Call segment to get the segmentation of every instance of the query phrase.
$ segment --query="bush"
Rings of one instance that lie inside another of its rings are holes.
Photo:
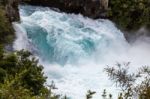
[[[129,73],[128,68],[129,70],[129,64],[131,63],[127,62],[129,63],[123,64],[123,65],[118,63],[116,68],[114,67],[109,67],[105,68],[105,70],[107,73],[110,79],[114,81],[115,82],[117,86],[121,87],[121,88],[123,92],[123,94],[120,94],[120,97],[125,97],[125,99],[127,99],[133,97],[135,94],[138,95],[139,99],[149,99],[150,97],[150,67],[148,66],[144,66],[140,68],[139,69],[137,73]],[[136,81],[140,80],[143,79],[143,81],[137,85],[136,86]]]
[[[111,20],[112,19],[115,23],[117,23],[118,26],[124,30],[134,30],[138,29],[142,26],[149,26],[150,22],[150,1],[148,0],[110,0],[110,6],[111,10],[109,11],[108,12],[108,18],[109,16]]]
[[[5,84],[2,82],[6,79],[16,78],[13,85],[17,88],[19,86],[24,87],[22,88],[28,89],[31,93],[32,91],[32,95],[37,95],[41,94],[42,91],[47,89],[44,85],[44,84],[46,81],[46,77],[44,75],[43,70],[42,72],[43,68],[41,65],[38,65],[38,60],[37,60],[34,58],[30,59],[32,54],[26,51],[22,50],[14,53],[8,54],[8,53],[4,55],[2,59],[0,61],[0,73],[1,78],[0,83],[3,84]]]

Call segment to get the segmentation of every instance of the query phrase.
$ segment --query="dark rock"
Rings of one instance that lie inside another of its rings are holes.
[[[95,18],[106,17],[106,14],[104,14],[106,11],[108,7],[108,0],[22,0],[22,3],[24,3],[32,5],[45,6],[50,7],[54,7],[58,8],[62,11],[70,13],[80,13],[84,15],[85,16],[92,17],[90,18]]]
[[[19,3],[19,0],[7,0],[6,3],[5,7],[6,11],[6,15],[9,19],[10,22],[17,21],[21,20],[20,19],[18,7]]]

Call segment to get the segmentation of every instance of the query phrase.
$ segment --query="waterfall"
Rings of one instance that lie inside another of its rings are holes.
[[[104,67],[108,65],[113,65],[117,62],[126,62],[131,61],[133,66],[138,65],[138,66],[145,63],[147,66],[150,59],[150,55],[148,52],[150,47],[145,40],[142,44],[137,42],[131,45],[126,41],[122,32],[118,29],[116,27],[111,21],[105,19],[99,19],[95,20],[84,17],[82,15],[68,14],[60,12],[47,8],[43,7],[25,6],[20,6],[20,11],[21,23],[13,23],[14,27],[16,31],[16,39],[13,46],[16,50],[26,49],[30,51],[36,56],[40,59],[40,63],[43,64],[45,73],[48,78],[47,83],[49,83],[53,80],[58,88],[55,92],[66,95],[65,94],[73,99],[84,99],[86,92],[90,89],[98,92],[98,95],[95,95],[94,99],[98,99],[101,95],[103,90],[106,89],[111,93],[117,96],[116,92],[119,91],[113,84],[113,83],[108,80],[107,75],[103,71]],[[147,58],[143,60],[142,56],[147,56]]]

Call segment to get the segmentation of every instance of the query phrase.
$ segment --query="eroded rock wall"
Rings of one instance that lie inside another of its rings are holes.
[[[22,3],[24,3],[32,5],[39,5],[43,6],[54,7],[58,8],[63,11],[70,13],[80,13],[86,16],[93,18],[106,17],[105,13],[108,7],[108,0],[22,0]]]
[[[6,15],[9,19],[10,22],[17,21],[19,21],[20,20],[18,7],[19,3],[19,0],[5,0],[6,4],[5,5]]]

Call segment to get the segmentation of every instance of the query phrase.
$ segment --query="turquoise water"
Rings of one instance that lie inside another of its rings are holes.
[[[118,46],[126,44],[126,42],[124,38],[122,33],[118,30],[116,29],[112,31],[106,29],[112,28],[116,28],[115,27],[110,21],[106,20],[101,20],[101,19],[93,21],[93,20],[86,18],[85,19],[80,15],[76,16],[72,14],[69,14],[61,13],[51,10],[47,8],[34,7],[28,6],[29,7],[22,6],[20,7],[21,21],[22,19],[21,26],[25,29],[27,36],[27,37],[34,48],[36,52],[40,57],[42,59],[48,62],[53,63],[57,63],[62,65],[69,64],[74,64],[78,63],[82,60],[87,60],[92,57],[98,57],[93,55],[98,54],[101,58],[103,54],[107,53],[107,51],[114,46]],[[117,42],[120,41],[122,42]]]
[[[109,81],[107,75],[105,74],[103,69],[108,65],[113,65],[117,62],[128,61],[132,62],[134,66],[138,67],[140,63],[142,67],[143,63],[148,63],[150,60],[150,56],[149,52],[150,46],[146,42],[141,43],[141,41],[131,45],[126,41],[122,32],[118,29],[116,27],[111,21],[102,19],[93,20],[88,18],[81,15],[69,14],[64,13],[55,11],[48,8],[41,7],[25,6],[20,6],[20,11],[21,23],[14,23],[14,27],[16,31],[16,40],[13,45],[15,50],[25,49],[31,51],[33,55],[39,58],[40,62],[44,67],[44,71],[46,76],[48,76],[47,83],[50,84],[52,80],[55,82],[58,88],[55,92],[69,96],[73,99],[85,99],[86,92],[90,89],[97,92],[94,99],[100,99],[103,89],[107,89],[107,92],[112,93],[116,98],[118,89],[114,86],[112,82]],[[136,70],[135,67],[132,67],[131,70]],[[147,58],[143,60],[143,57],[147,57]]]

